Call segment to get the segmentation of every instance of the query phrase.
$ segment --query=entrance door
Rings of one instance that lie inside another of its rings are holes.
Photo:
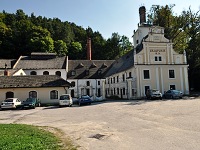
[[[150,86],[145,86],[145,96],[147,91],[149,88],[150,90]]]

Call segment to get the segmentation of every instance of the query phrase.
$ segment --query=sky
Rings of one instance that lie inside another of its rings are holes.
[[[139,22],[139,6],[146,6],[146,12],[148,12],[152,5],[158,5],[163,6],[172,4],[176,4],[173,9],[175,15],[180,15],[183,10],[188,10],[190,6],[192,11],[197,12],[200,8],[200,3],[196,0],[150,0],[152,1],[146,0],[0,0],[0,9],[1,13],[4,9],[8,13],[16,13],[16,10],[21,9],[25,12],[24,13],[30,16],[32,12],[36,16],[41,16],[49,18],[58,18],[62,21],[66,21],[75,23],[76,25],[81,26],[85,29],[89,27],[94,31],[99,31],[106,40],[112,36],[112,33],[117,33],[122,36],[123,35],[127,36],[132,43],[132,39],[133,31],[137,29],[137,25]]]

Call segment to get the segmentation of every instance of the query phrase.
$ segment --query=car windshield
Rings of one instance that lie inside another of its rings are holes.
[[[86,98],[84,99],[91,98],[87,95],[84,95],[86,96],[82,96],[82,98]]]
[[[177,94],[181,92],[174,90],[173,92]]]
[[[70,99],[69,95],[62,95],[61,97],[60,95],[60,100],[69,100]]]
[[[28,99],[25,101],[29,102],[33,102],[37,100],[32,98],[27,98]]]
[[[154,92],[155,94],[155,92],[159,93],[159,91],[157,90],[152,90],[152,92]]]
[[[3,102],[13,102],[13,99],[7,99]]]

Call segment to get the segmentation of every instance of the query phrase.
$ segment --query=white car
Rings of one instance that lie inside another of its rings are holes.
[[[72,106],[73,105],[73,101],[71,95],[69,94],[63,94],[60,96],[59,103],[59,107],[64,106]]]
[[[14,108],[15,109],[21,107],[21,101],[17,98],[8,98],[6,99],[2,102],[1,107],[2,111],[4,109]]]

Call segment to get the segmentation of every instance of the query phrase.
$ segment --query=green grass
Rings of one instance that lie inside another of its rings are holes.
[[[72,148],[64,148],[66,147],[66,143],[63,144],[63,140],[58,136],[54,135],[54,134],[49,132],[45,130],[40,127],[33,126],[29,125],[17,124],[0,124],[0,150],[52,150],[69,149],[67,150],[77,149],[70,146]]]

